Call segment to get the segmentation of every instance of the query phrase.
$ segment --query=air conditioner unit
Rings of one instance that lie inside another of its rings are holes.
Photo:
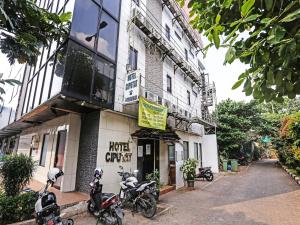
[[[148,91],[145,91],[145,98],[150,101],[155,102],[157,102],[157,97],[152,93]]]

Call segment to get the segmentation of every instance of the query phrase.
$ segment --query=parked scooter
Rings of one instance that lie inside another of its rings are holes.
[[[47,183],[45,187],[42,192],[39,193],[39,196],[37,202],[35,203],[36,221],[38,225],[73,225],[74,223],[73,219],[62,220],[60,216],[60,208],[57,204],[56,197],[54,193],[48,191],[49,186],[52,185],[51,186],[56,182],[57,178],[63,175],[63,171],[57,168],[53,168],[49,170],[47,177],[48,178]]]
[[[118,167],[123,171],[117,173],[123,178],[119,185],[121,186],[119,195],[122,203],[122,206],[127,207],[132,209],[132,212],[136,212],[141,211],[144,217],[148,218],[152,218],[155,214],[157,209],[156,201],[153,193],[156,192],[156,181],[138,183],[137,176],[138,171],[136,170],[132,173],[124,172],[122,166]]]
[[[102,193],[102,190],[103,186],[100,182],[101,179],[103,174],[103,170],[100,168],[96,168],[94,172],[94,179],[90,184],[91,189],[90,194],[90,199],[88,202],[88,210],[90,213],[98,218],[98,221],[100,221],[108,225],[121,225],[124,215],[123,211],[121,207],[121,203],[119,200],[118,196],[112,193]]]
[[[196,175],[196,178],[201,178],[205,179],[210,182],[213,181],[214,177],[214,176],[211,170],[211,167],[202,167],[204,168],[199,168],[199,174]]]

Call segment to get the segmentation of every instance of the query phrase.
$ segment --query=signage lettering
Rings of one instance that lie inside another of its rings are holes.
[[[128,142],[114,142],[110,141],[109,146],[109,152],[106,153],[105,158],[106,162],[130,162],[131,160],[132,153],[130,151]]]

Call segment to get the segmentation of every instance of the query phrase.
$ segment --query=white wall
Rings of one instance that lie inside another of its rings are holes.
[[[47,174],[50,168],[52,168],[54,164],[55,150],[56,152],[58,131],[62,130],[66,130],[67,132],[64,160],[64,169],[63,167],[64,175],[62,178],[61,191],[66,192],[75,190],[75,186],[77,165],[78,152],[80,133],[81,120],[80,115],[74,114],[68,114],[68,115],[59,117],[52,120],[46,122],[39,126],[34,127],[24,130],[21,134],[19,143],[18,152],[19,153],[29,154],[30,148],[31,137],[38,134],[39,140],[37,151],[33,151],[32,155],[33,159],[39,163],[41,152],[44,134],[48,133],[49,137],[46,156],[45,166],[37,166],[36,172],[34,174],[34,179],[40,182],[45,183],[47,180]]]
[[[210,134],[212,135],[204,135],[203,138],[202,146],[203,162],[203,167],[211,166],[214,173],[218,173],[219,172],[218,163],[218,156],[217,143],[217,139],[215,134]]]
[[[168,144],[162,141],[160,141],[160,146],[159,153],[160,151],[159,162],[160,180],[161,183],[167,185],[169,181],[169,169],[168,152]]]
[[[125,171],[134,171],[137,167],[137,140],[131,138],[131,134],[135,132],[138,129],[136,119],[134,119],[121,115],[111,112],[101,111],[100,116],[99,137],[98,142],[97,163],[97,167],[101,167],[104,171],[104,175],[102,180],[103,186],[103,192],[109,192],[118,193],[120,188],[119,183],[121,182],[121,178],[118,174],[119,169],[119,165],[123,166]],[[132,153],[131,162],[105,162],[105,155],[109,150],[109,145],[110,141],[119,142],[129,142],[129,148]]]

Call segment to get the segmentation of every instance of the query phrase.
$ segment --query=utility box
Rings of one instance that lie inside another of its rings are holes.
[[[231,162],[232,171],[234,172],[238,172],[238,161],[234,159],[232,159]]]

